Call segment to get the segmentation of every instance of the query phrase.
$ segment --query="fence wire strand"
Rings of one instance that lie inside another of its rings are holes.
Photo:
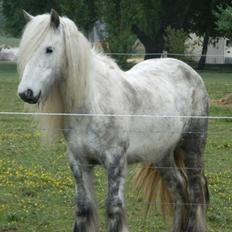
[[[184,57],[182,56],[189,57],[219,57],[228,58],[232,58],[232,57],[227,55],[221,54],[203,54],[183,53],[169,53],[164,51],[163,53],[138,53],[134,52],[130,53],[116,53],[118,52],[112,53],[103,53],[110,56],[112,55],[113,56],[147,56],[145,55],[152,56],[161,56],[159,57],[166,56],[177,56]]]
[[[84,113],[44,113],[36,112],[38,113],[32,112],[0,112],[0,115],[3,116],[49,116],[67,116],[86,117],[115,117],[124,118],[128,117],[135,118],[185,118],[204,119],[232,119],[232,116],[214,116],[196,115],[161,115],[141,114],[136,115],[130,114],[102,114],[88,113],[90,114]]]

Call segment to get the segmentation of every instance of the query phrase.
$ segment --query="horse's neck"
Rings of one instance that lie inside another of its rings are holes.
[[[123,72],[118,66],[111,58],[104,56],[100,54],[95,54],[92,61],[91,74],[91,79],[90,77],[91,85],[91,91],[89,95],[89,99],[92,101],[88,104],[90,104],[92,108],[91,110],[95,113],[105,113],[101,111],[103,107],[105,111],[106,110],[110,110],[111,106],[107,105],[108,100],[111,101],[115,96],[115,92],[117,96],[119,99],[122,92],[122,88],[119,89],[119,85],[121,87],[122,80],[123,76]]]
[[[69,79],[67,78],[63,78],[65,79],[64,83],[60,83],[66,88],[60,88],[64,90],[62,90],[62,94],[64,101],[64,108],[65,112],[87,113],[92,112],[90,113],[95,113],[99,112],[99,100],[107,91],[110,92],[112,87],[116,84],[111,79],[111,72],[116,70],[118,73],[122,72],[114,61],[109,58],[96,53],[93,50],[90,58],[89,67],[86,68],[86,79],[85,79],[87,87],[83,93],[85,97],[84,102],[83,100],[81,105],[77,103],[77,96],[74,90],[73,95],[69,93],[70,89],[75,89],[78,90],[78,87],[72,86],[70,87],[70,83],[68,83]],[[117,80],[120,81],[120,74],[117,78]]]

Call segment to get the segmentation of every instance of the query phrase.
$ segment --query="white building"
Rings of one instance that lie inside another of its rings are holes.
[[[16,61],[18,52],[18,48],[1,48],[0,46],[0,61]]]
[[[219,38],[217,39],[210,39],[209,45],[208,46],[206,62],[208,64],[221,64],[232,63],[232,43],[229,39],[225,38]],[[186,43],[187,49],[186,53],[193,54],[193,59],[198,62],[201,56],[202,48],[203,38],[200,38],[194,34],[191,34],[190,37]]]

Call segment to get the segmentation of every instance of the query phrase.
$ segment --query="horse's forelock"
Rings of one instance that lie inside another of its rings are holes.
[[[22,36],[19,48],[18,61],[18,68],[20,75],[21,76],[27,63],[33,55],[33,54],[41,45],[43,40],[49,31],[53,29],[50,26],[50,18],[49,14],[43,14],[45,15],[40,15],[35,17],[28,23],[27,23]]]

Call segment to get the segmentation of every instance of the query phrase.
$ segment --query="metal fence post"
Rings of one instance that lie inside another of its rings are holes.
[[[167,58],[168,56],[168,52],[167,51],[163,51],[162,55],[161,53],[161,58]]]

